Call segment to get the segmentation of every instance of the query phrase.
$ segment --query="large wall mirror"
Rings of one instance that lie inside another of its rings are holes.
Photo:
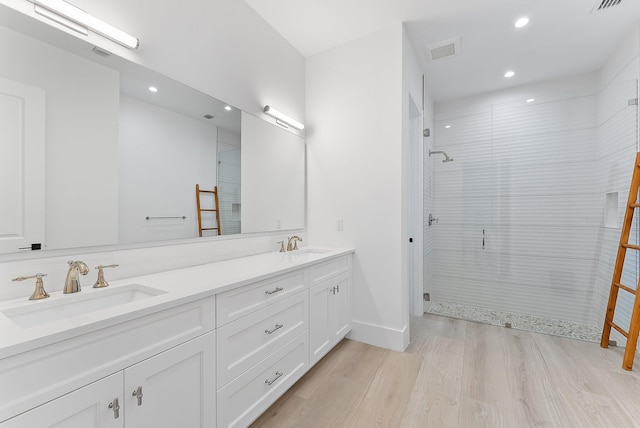
[[[201,200],[202,227],[211,228],[218,223],[213,209],[216,203],[213,194],[202,193],[199,199],[196,195],[196,183],[206,190],[218,189],[219,227],[222,235],[304,228],[305,186],[305,143],[303,138],[163,76],[66,35],[50,38],[52,28],[0,5],[0,166],[2,173],[0,188],[0,255],[34,249],[51,250],[196,238],[200,236],[196,198]],[[202,237],[216,236],[218,231],[204,230]]]

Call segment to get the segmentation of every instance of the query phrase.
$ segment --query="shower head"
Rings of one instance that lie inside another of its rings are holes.
[[[429,150],[429,156],[431,156],[433,154],[440,154],[444,155],[445,159],[441,162],[450,162],[454,160],[454,159],[449,157],[447,153],[443,151],[433,151]]]

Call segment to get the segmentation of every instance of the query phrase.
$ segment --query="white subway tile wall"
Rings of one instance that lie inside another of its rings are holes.
[[[436,116],[434,145],[436,150],[445,150],[456,161],[443,164],[436,159],[426,162],[425,172],[435,171],[434,175],[425,178],[425,215],[429,215],[426,202],[441,220],[433,230],[432,244],[425,231],[425,279],[433,301],[488,308],[589,324],[599,325],[603,320],[620,229],[604,227],[604,205],[606,192],[619,192],[620,216],[626,199],[637,139],[637,107],[627,105],[627,100],[636,96],[637,80],[626,80],[611,84],[598,94],[595,87],[589,93],[528,104],[521,101],[486,105],[473,111],[461,106],[459,117],[449,111],[445,118]],[[631,285],[637,284],[638,260],[636,254],[630,254],[622,280]],[[627,326],[632,301],[625,296],[620,299],[617,318]],[[427,181],[433,179],[433,195],[427,187]],[[633,237],[637,241],[638,229],[634,226]]]

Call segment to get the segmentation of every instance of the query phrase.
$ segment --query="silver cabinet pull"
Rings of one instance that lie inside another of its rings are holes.
[[[109,402],[108,408],[112,409],[114,413],[114,419],[118,419],[119,417],[119,411],[120,409],[119,402],[118,398],[115,398],[110,404]]]
[[[274,291],[266,290],[265,293],[267,295],[271,295],[284,290],[284,288],[280,287],[276,287]]]
[[[336,290],[339,294],[340,291],[339,290],[339,285],[336,286]]]
[[[332,295],[333,293],[335,296],[336,292],[336,287],[335,287],[331,288]]]
[[[132,396],[137,397],[137,405],[140,406],[142,405],[142,400],[143,396],[142,387],[140,386],[135,390],[133,391]]]
[[[283,324],[276,324],[274,328],[270,330],[268,329],[265,330],[265,333],[270,335],[271,334],[280,329],[283,328]]]
[[[283,373],[281,372],[276,372],[276,376],[271,380],[267,379],[265,380],[265,384],[269,386],[273,384],[275,382],[281,377],[283,376]]]

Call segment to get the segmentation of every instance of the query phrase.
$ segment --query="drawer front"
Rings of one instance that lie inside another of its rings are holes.
[[[326,262],[317,264],[310,267],[310,286],[313,286],[334,276],[351,270],[351,254],[345,255],[335,259],[330,260]]]
[[[107,328],[58,342],[41,348],[0,360],[0,385],[11,385],[11,388],[0,388],[0,421],[53,399],[138,362],[214,329],[215,298],[212,297],[151,314]]]
[[[308,294],[305,290],[238,320],[225,325],[218,330],[218,357],[217,380],[219,389],[271,354],[276,350],[308,329]]]
[[[294,294],[306,288],[308,284],[306,270],[300,270],[289,274],[280,276],[241,287],[216,295],[217,328],[222,326]]]
[[[246,427],[271,405],[307,371],[309,354],[308,331],[304,333],[278,350],[259,365],[254,367],[217,392],[218,427]]]

